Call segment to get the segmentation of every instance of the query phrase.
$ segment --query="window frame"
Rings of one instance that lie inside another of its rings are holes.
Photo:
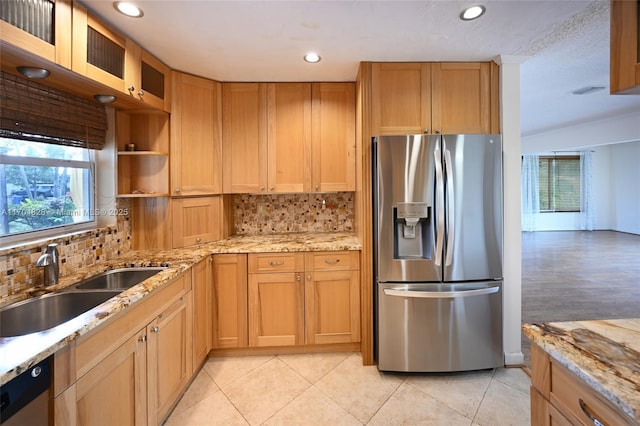
[[[71,160],[56,158],[48,158],[21,156],[17,156],[5,154],[0,154],[0,164],[5,165],[15,165],[45,167],[69,167],[88,170],[91,176],[91,184],[90,186],[92,198],[90,201],[89,214],[90,219],[79,223],[74,223],[48,227],[48,228],[4,235],[0,235],[0,242],[4,247],[30,243],[39,240],[55,238],[72,233],[96,229],[98,226],[98,218],[96,212],[96,205],[98,197],[97,190],[97,164],[94,150],[86,148],[82,148],[87,150],[88,160]]]
[[[580,169],[580,155],[542,155],[538,157],[539,167],[539,172],[538,170],[539,178],[539,185],[540,183],[540,163],[545,160],[548,164],[547,168],[549,172],[547,182],[547,205],[552,207],[553,196],[554,192],[552,187],[553,183],[553,178],[556,174],[551,166],[554,161],[578,161],[578,165]],[[540,213],[581,213],[581,206],[579,201],[576,209],[566,209],[562,210],[556,209],[544,209],[540,208]],[[540,201],[540,205],[542,205],[542,198],[540,188],[538,190],[538,194]],[[579,170],[578,178],[582,180],[582,177]]]

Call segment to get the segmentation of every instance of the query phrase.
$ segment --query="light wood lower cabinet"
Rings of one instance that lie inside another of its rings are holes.
[[[530,399],[531,403],[531,426],[603,424],[601,425],[629,425],[636,424],[627,416],[594,390],[585,382],[565,367],[554,360],[542,349],[537,344],[532,344],[531,350],[532,366]]]
[[[248,260],[249,346],[283,346],[344,343],[358,342],[360,338],[360,317],[358,252],[347,252],[272,253],[266,254],[249,254]]]
[[[201,261],[192,268],[193,277],[192,290],[193,318],[193,366],[194,374],[199,368],[206,358],[211,348],[212,324],[212,270],[213,256],[209,257]]]
[[[149,425],[161,423],[188,383],[192,375],[192,340],[191,271],[188,271],[152,295],[145,301],[140,302],[110,322],[83,337],[56,356],[54,363],[54,424],[67,426],[80,425]]]
[[[248,346],[247,311],[247,254],[218,254],[213,256],[213,280],[212,313],[213,322],[212,333],[212,348],[216,349],[229,348],[244,348]]]

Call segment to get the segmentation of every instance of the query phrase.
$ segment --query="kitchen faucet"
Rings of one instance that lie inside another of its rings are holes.
[[[57,248],[57,244],[54,243],[47,245],[46,252],[39,257],[35,266],[44,268],[44,286],[46,287],[57,284],[59,276],[59,254]]]

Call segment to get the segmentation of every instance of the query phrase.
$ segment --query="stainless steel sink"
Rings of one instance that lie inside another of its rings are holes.
[[[88,311],[120,293],[122,291],[98,291],[76,292],[70,291],[66,292],[49,294],[10,305],[0,310],[0,337],[18,336],[50,329],[74,318]]]
[[[77,284],[73,287],[80,290],[118,290],[122,291],[127,289],[166,269],[165,267],[143,267],[141,268],[129,268],[113,269],[86,279]]]

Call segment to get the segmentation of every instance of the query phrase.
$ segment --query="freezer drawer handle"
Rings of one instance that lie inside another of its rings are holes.
[[[487,295],[496,293],[500,291],[500,287],[496,286],[480,289],[470,290],[437,292],[417,291],[404,290],[384,289],[384,295],[411,298],[428,298],[432,299],[453,298],[460,298],[465,297]]]

